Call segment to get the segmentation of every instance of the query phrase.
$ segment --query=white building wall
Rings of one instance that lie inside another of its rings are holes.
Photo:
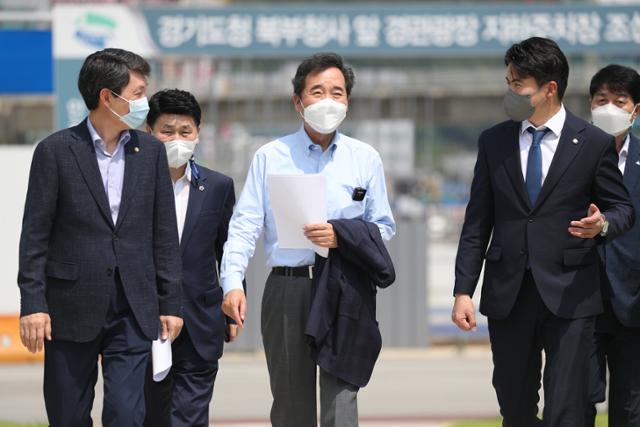
[[[17,286],[18,254],[19,239],[31,159],[35,145],[11,145],[7,146],[0,146],[0,183],[2,196],[0,202],[0,315],[19,315],[19,291]]]

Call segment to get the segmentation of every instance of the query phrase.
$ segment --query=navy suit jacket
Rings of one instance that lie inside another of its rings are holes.
[[[333,226],[339,241],[338,248],[330,250],[328,258],[317,256],[314,271],[311,308],[305,331],[311,350],[311,356],[322,369],[348,383],[358,387],[364,387],[370,378],[382,345],[381,336],[376,318],[376,299],[377,287],[387,287],[395,281],[395,272],[393,264],[381,237],[377,224],[356,219],[339,219],[329,221]]]
[[[636,223],[628,233],[609,243],[603,247],[604,258],[606,267],[606,276],[611,294],[611,302],[615,315],[623,325],[630,327],[640,327],[640,223]],[[635,211],[640,210],[640,140],[631,134],[623,181],[630,194]]]
[[[223,246],[227,239],[228,227],[235,201],[234,185],[232,178],[198,165],[199,177],[197,183],[192,174],[187,211],[180,247],[182,261],[184,302],[184,316],[185,326],[197,352],[204,360],[215,361],[222,356],[226,327],[225,317],[221,309],[223,293],[219,283],[218,273],[223,253]]]
[[[20,241],[18,283],[21,293],[21,316],[44,311],[51,315],[53,339],[84,342],[94,339],[104,326],[114,287],[114,275],[119,273],[126,298],[143,333],[150,340],[158,338],[159,315],[182,316],[181,266],[177,258],[178,238],[173,193],[165,149],[158,140],[143,132],[130,131],[131,139],[125,146],[125,169],[121,201],[117,222],[113,223],[92,140],[85,121],[76,126],[57,132],[40,142],[35,149],[31,167]]]
[[[601,270],[596,245],[603,238],[583,239],[568,234],[569,222],[585,217],[590,203],[595,203],[606,216],[610,223],[607,240],[611,240],[627,231],[634,223],[634,211],[617,165],[617,157],[613,137],[567,111],[566,119],[555,154],[535,205],[530,204],[521,168],[519,145],[520,122],[506,121],[485,131],[480,135],[478,156],[456,260],[454,293],[473,295],[484,262],[485,269],[480,311],[492,319],[503,319],[509,315],[518,295],[528,262],[538,290],[547,308],[557,316],[570,319],[592,316],[602,313]]]

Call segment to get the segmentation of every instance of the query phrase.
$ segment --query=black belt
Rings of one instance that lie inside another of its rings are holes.
[[[313,278],[313,268],[312,264],[307,266],[291,267],[282,266],[274,267],[272,269],[272,273],[277,275],[286,276],[301,277],[305,277],[311,279]]]

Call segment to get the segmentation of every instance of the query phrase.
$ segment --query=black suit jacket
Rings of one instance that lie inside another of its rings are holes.
[[[20,241],[18,282],[21,292],[21,316],[43,311],[51,314],[53,339],[86,342],[96,337],[104,325],[111,294],[115,291],[113,275],[119,273],[127,300],[138,323],[147,339],[158,338],[159,314],[182,316],[180,261],[177,256],[178,240],[173,193],[165,150],[162,143],[145,133],[130,130],[131,138],[125,147],[125,169],[121,201],[117,223],[113,223],[94,148],[85,120],[77,126],[57,132],[39,143],[35,150],[32,162]]]
[[[382,345],[381,337],[376,318],[376,286],[387,287],[395,281],[395,273],[392,261],[382,240],[378,226],[372,223],[356,219],[329,220],[333,226],[339,241],[338,248],[330,250],[328,258],[317,256],[314,269],[316,273],[313,281],[311,309],[305,331],[311,350],[311,356],[322,369],[348,383],[358,387],[363,387],[368,383]]]
[[[226,327],[225,318],[221,308],[223,292],[219,284],[218,272],[223,254],[223,246],[227,238],[228,226],[233,210],[235,197],[233,180],[229,177],[198,165],[199,177],[197,181],[192,177],[186,216],[180,246],[182,261],[184,301],[184,314],[185,326],[197,352],[204,360],[214,361],[221,357]]]
[[[611,295],[611,305],[619,321],[627,327],[640,327],[640,223],[636,223],[628,233],[609,243],[602,248],[606,267],[606,277]],[[624,184],[629,192],[635,210],[640,209],[640,140],[631,134],[623,179]]]
[[[634,212],[617,165],[617,156],[612,137],[568,112],[553,160],[535,205],[530,204],[520,164],[519,141],[520,123],[511,121],[501,123],[483,132],[479,139],[479,152],[456,260],[454,293],[473,295],[485,259],[485,269],[480,311],[491,318],[502,319],[509,315],[517,297],[529,258],[530,268],[539,292],[548,309],[557,316],[565,318],[577,318],[595,315],[602,311],[600,270],[596,247],[598,239],[583,239],[571,236],[567,231],[571,221],[585,217],[590,203],[595,203],[610,221],[608,240],[620,235],[633,226]]]

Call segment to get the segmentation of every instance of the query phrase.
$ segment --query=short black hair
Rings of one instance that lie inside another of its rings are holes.
[[[530,77],[534,78],[540,87],[548,82],[555,81],[559,87],[557,91],[559,100],[562,100],[568,84],[569,69],[569,65],[566,57],[559,47],[556,42],[550,39],[538,37],[532,37],[512,45],[505,54],[504,61],[506,66],[511,65],[517,75],[521,77]]]
[[[355,81],[354,73],[352,68],[344,63],[343,59],[339,54],[330,52],[318,53],[304,59],[299,65],[292,81],[294,93],[300,97],[305,87],[305,82],[306,78],[309,74],[313,74],[321,72],[330,68],[338,68],[343,74],[345,81],[347,96],[349,96],[354,85]]]
[[[137,54],[122,49],[108,48],[93,53],[86,58],[80,71],[78,79],[78,88],[88,109],[93,110],[98,107],[100,90],[106,88],[119,95],[122,91],[129,83],[129,74],[131,71],[139,73],[146,77],[150,75],[150,67],[147,61]]]
[[[610,92],[625,92],[629,94],[634,104],[640,103],[640,74],[632,68],[616,64],[612,64],[605,67],[600,70],[592,77],[590,85],[590,96],[593,98],[597,91],[606,86]]]
[[[190,92],[177,89],[165,89],[154,94],[149,100],[149,105],[150,109],[146,119],[148,126],[152,128],[159,117],[163,114],[176,114],[191,117],[199,128],[201,119],[201,109],[195,97]]]

